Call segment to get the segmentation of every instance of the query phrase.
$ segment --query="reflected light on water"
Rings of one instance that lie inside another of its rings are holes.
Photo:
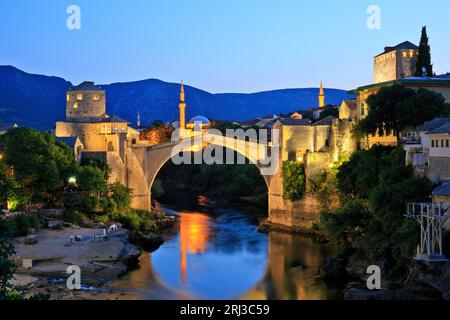
[[[192,255],[199,254],[206,252],[210,233],[210,229],[209,225],[211,220],[209,216],[199,213],[186,213],[182,212],[179,216],[180,226],[180,234],[179,238],[180,244],[180,253],[181,257],[180,261],[181,279],[183,283],[186,283],[187,277],[187,259],[188,254]]]

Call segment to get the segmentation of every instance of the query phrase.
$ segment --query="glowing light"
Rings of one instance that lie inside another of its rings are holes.
[[[68,183],[71,184],[76,184],[77,180],[76,181],[76,177],[72,177],[74,176],[70,177],[69,176]]]
[[[298,162],[303,163],[303,157],[301,156],[300,155],[297,159]]]
[[[180,261],[181,277],[183,283],[185,283],[187,278],[187,267],[188,255],[200,254],[206,251],[209,237],[210,235],[210,230],[208,225],[210,218],[206,215],[199,213],[180,213],[180,251],[181,257]]]

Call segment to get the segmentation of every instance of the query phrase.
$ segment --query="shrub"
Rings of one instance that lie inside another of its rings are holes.
[[[306,190],[305,178],[303,165],[297,162],[291,161],[285,161],[282,168],[283,182],[283,198],[292,201],[300,200],[303,196]]]
[[[140,220],[138,215],[134,213],[120,215],[118,215],[118,222],[120,222],[123,226],[123,227],[127,229],[131,232],[138,231],[140,226]]]
[[[111,185],[110,184],[111,198],[115,203],[117,210],[118,210],[122,211],[128,209],[131,203],[131,189],[117,182]]]
[[[16,217],[16,235],[19,236],[26,236],[28,232],[28,229],[32,228],[39,229],[40,227],[40,220],[38,216],[34,214],[21,214]]]
[[[61,217],[63,221],[76,225],[80,225],[83,224],[84,220],[85,220],[84,215],[80,212],[76,210],[70,209],[64,211]]]

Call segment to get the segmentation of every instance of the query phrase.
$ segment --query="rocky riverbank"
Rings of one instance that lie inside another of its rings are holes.
[[[120,228],[114,233],[110,234],[107,241],[101,242],[92,242],[93,236],[102,234],[102,229],[94,229],[71,227],[60,230],[41,230],[36,233],[37,243],[33,245],[25,244],[25,238],[21,237],[14,239],[13,243],[17,254],[13,258],[17,265],[16,278],[15,284],[24,286],[28,289],[28,293],[45,293],[50,294],[51,299],[63,299],[69,296],[74,296],[73,292],[65,287],[65,283],[68,276],[67,268],[72,265],[80,266],[82,287],[86,289],[95,288],[100,288],[105,284],[118,278],[138,263],[138,260],[142,250],[128,241],[129,234],[127,230]],[[69,238],[76,235],[82,237],[82,242],[69,245]]]
[[[437,263],[429,264],[422,262],[411,260],[411,265],[408,276],[400,288],[393,289],[389,289],[382,276],[382,290],[368,290],[366,284],[367,277],[366,268],[371,264],[367,261],[359,260],[353,257],[350,259],[345,259],[337,257],[327,259],[321,274],[322,278],[331,282],[337,279],[345,279],[347,285],[344,291],[344,299],[349,300],[428,300],[430,299],[437,300],[441,299],[450,300],[450,263]]]

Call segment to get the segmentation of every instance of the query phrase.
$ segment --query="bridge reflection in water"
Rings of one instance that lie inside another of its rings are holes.
[[[187,277],[188,254],[200,254],[206,252],[207,248],[210,231],[210,225],[211,219],[208,215],[199,213],[194,214],[182,212],[179,215],[180,227],[179,231],[180,247],[180,254],[181,256],[180,261],[181,279],[183,283],[186,283]]]
[[[213,213],[179,211],[179,231],[169,236],[166,242],[156,251],[141,257],[141,267],[122,278],[113,286],[126,292],[125,298],[158,299],[195,299],[199,298],[214,299],[334,299],[339,298],[339,291],[329,287],[320,279],[319,270],[325,259],[333,253],[328,245],[315,243],[310,239],[297,235],[276,232],[264,233],[258,232],[256,227],[259,216],[240,209],[223,209]]]

